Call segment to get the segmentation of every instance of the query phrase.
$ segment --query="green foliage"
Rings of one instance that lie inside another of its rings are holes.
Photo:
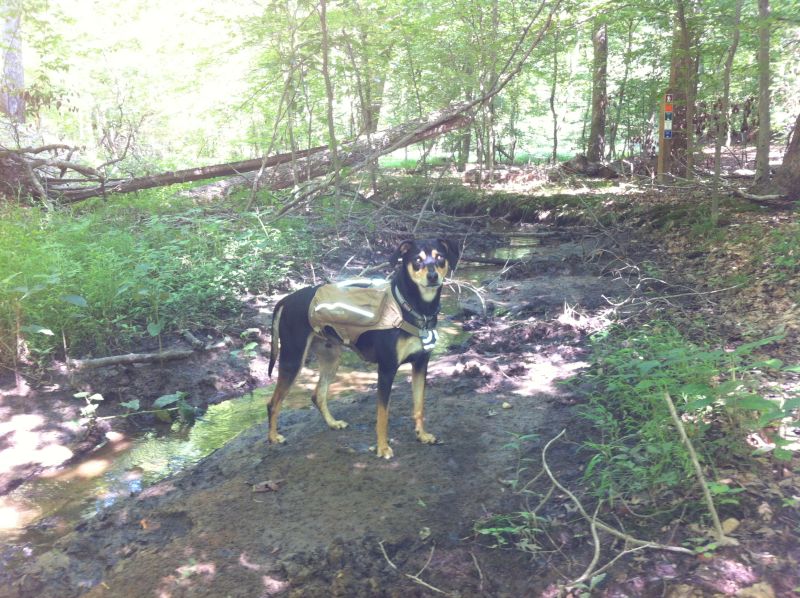
[[[757,361],[753,354],[756,349],[778,339],[774,337],[743,345],[732,351],[702,347],[688,342],[675,328],[663,322],[655,322],[631,333],[617,329],[593,339],[593,368],[580,379],[591,384],[588,403],[582,410],[583,416],[593,423],[601,438],[586,442],[585,447],[593,454],[585,472],[585,480],[599,497],[641,501],[642,496],[670,491],[681,496],[693,494],[696,490],[690,461],[687,452],[673,426],[664,399],[667,392],[675,402],[690,438],[706,467],[714,468],[721,463],[748,457],[744,437],[749,431],[789,416],[797,400],[780,403],[757,394],[754,374],[761,369],[784,367],[779,360]],[[719,485],[713,492],[726,499],[735,499],[735,491]],[[785,449],[777,448],[776,457],[785,457]]]
[[[250,293],[263,292],[283,279],[311,250],[310,240],[301,228],[264,228],[252,215],[234,215],[198,207],[158,191],[119,199],[108,205],[98,204],[79,213],[25,211],[6,208],[0,225],[0,362],[13,363],[18,329],[36,359],[66,345],[71,355],[109,353],[141,339],[182,328],[214,327],[219,319],[240,311],[242,298]]]
[[[505,514],[489,514],[477,520],[473,525],[473,529],[476,534],[490,538],[493,543],[491,547],[513,547],[520,550],[534,552],[541,548],[536,536],[544,531],[546,521],[530,511],[522,511],[517,513]]]
[[[774,230],[770,233],[766,250],[765,261],[773,266],[770,271],[773,280],[780,282],[795,276],[800,272],[800,225],[795,223],[790,226]]]

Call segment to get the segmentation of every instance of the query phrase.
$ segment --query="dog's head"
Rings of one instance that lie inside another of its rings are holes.
[[[446,276],[454,270],[459,256],[457,244],[451,240],[441,238],[421,241],[407,240],[400,243],[393,256],[392,263],[402,260],[402,268],[405,274],[418,288],[421,296],[424,301],[430,302],[436,297]]]

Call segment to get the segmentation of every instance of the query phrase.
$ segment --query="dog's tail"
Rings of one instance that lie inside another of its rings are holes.
[[[273,314],[271,328],[271,338],[270,357],[268,369],[268,373],[269,377],[272,377],[272,372],[278,356],[280,340],[279,329],[280,320],[284,305],[283,306],[284,301],[282,298],[276,305]]]

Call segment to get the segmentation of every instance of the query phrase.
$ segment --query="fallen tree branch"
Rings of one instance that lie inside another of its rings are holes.
[[[588,514],[579,499],[568,489],[559,482],[550,469],[547,463],[546,456],[547,451],[553,443],[566,434],[566,428],[546,444],[542,451],[542,460],[543,468],[553,484],[567,496],[575,505],[579,513],[589,522],[594,524],[599,529],[630,544],[638,546],[679,553],[692,555],[696,554],[691,550],[683,547],[667,545],[638,539],[626,534]]]
[[[716,510],[710,490],[704,476],[694,447],[687,435],[684,427],[669,393],[665,392],[664,397],[666,402],[671,416],[683,443],[686,447],[695,471],[696,477],[702,489],[705,501],[712,519],[718,543],[724,546],[734,546],[740,544],[737,540],[726,536],[722,527],[718,514]]]
[[[88,359],[69,359],[69,365],[76,369],[91,369],[116,365],[123,365],[175,360],[188,358],[196,354],[195,349],[174,349],[156,353],[136,353],[98,358]]]

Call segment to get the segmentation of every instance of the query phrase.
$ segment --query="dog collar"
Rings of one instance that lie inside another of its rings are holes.
[[[432,351],[438,340],[438,334],[435,329],[436,325],[436,320],[439,312],[438,308],[432,316],[425,316],[418,313],[410,304],[396,285],[392,285],[392,294],[403,310],[415,321],[413,324],[404,320],[399,327],[409,333],[420,338],[423,348],[427,352]]]

